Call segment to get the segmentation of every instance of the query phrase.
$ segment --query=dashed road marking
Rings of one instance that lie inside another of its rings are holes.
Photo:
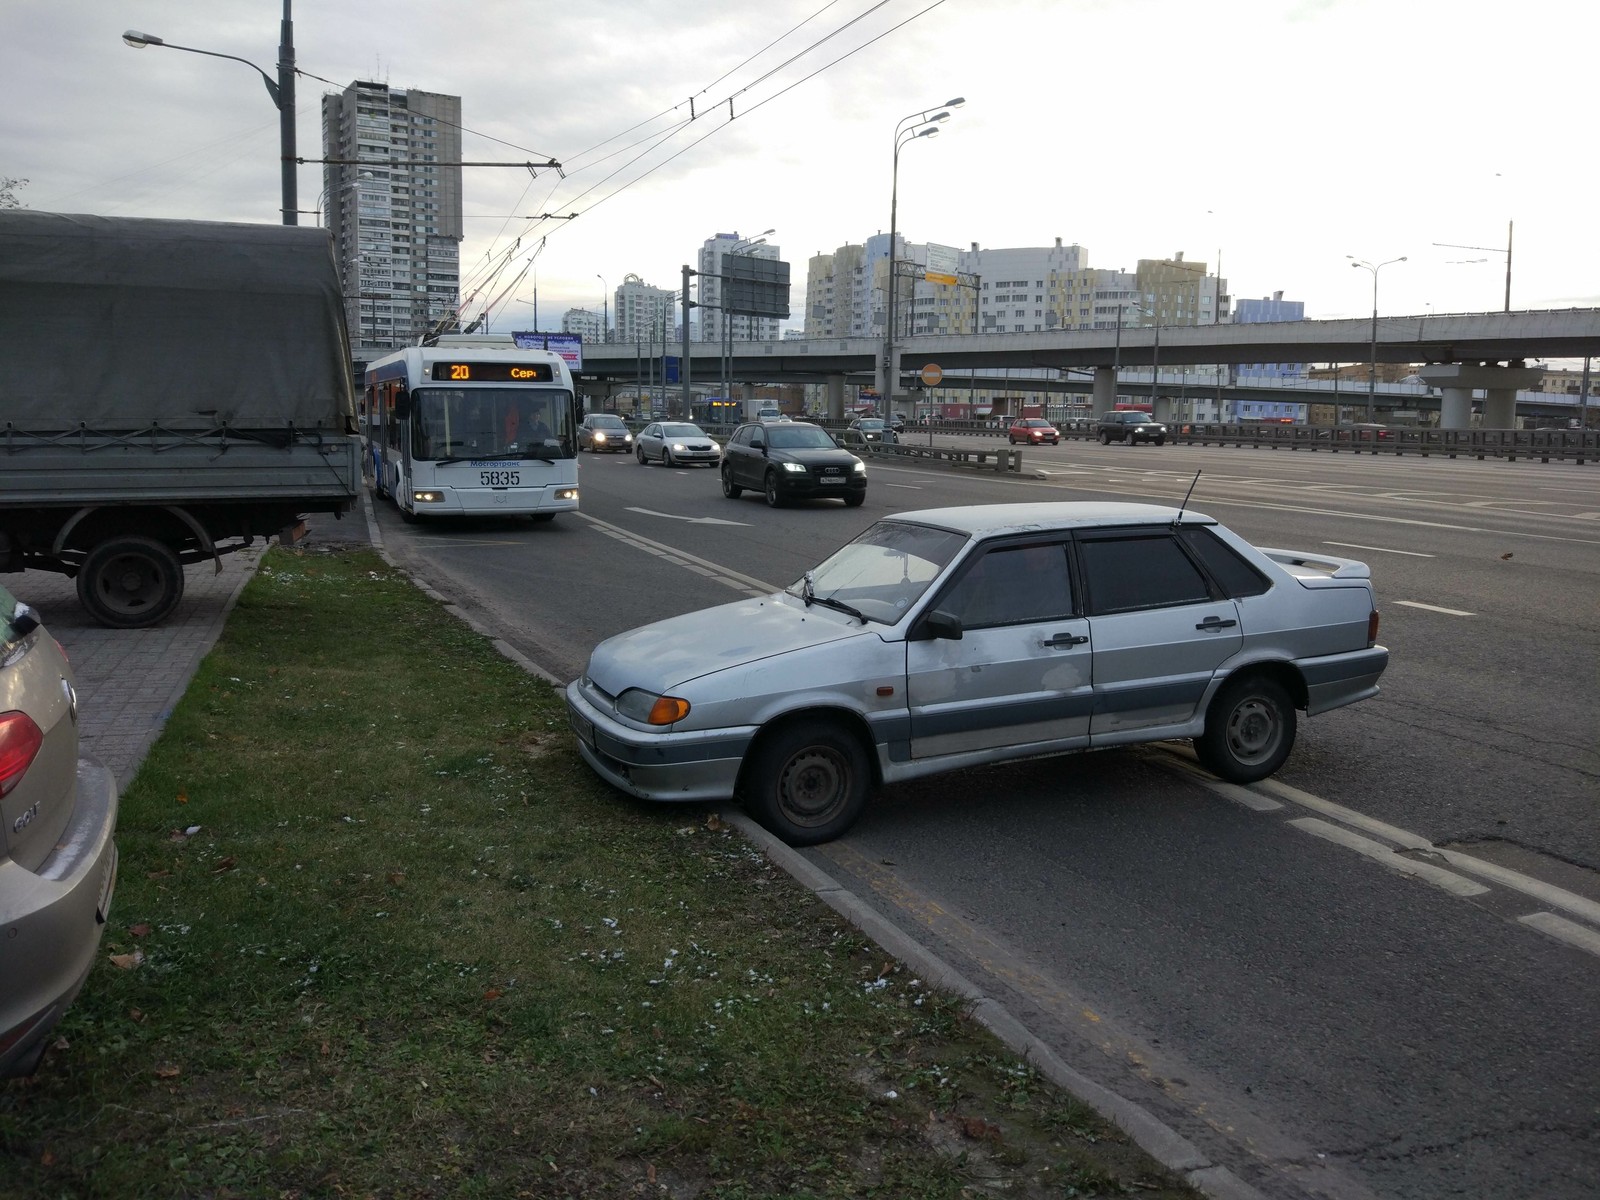
[[[1475,615],[1471,612],[1406,600],[1400,600],[1391,602],[1398,605],[1441,614],[1462,617],[1471,617]]]
[[[1435,555],[1426,553],[1406,551],[1392,548],[1350,543],[1346,543],[1335,541],[1324,541],[1325,545],[1416,557],[1429,558],[1435,558]]]

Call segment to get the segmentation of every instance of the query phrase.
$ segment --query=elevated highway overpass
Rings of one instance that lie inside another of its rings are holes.
[[[1371,317],[1253,324],[1176,325],[1011,334],[918,336],[897,345],[901,380],[910,380],[928,363],[960,375],[960,387],[1003,388],[1008,370],[1051,371],[1056,378],[1029,379],[1030,389],[1090,393],[1096,413],[1110,407],[1118,387],[1114,367],[1144,368],[1142,385],[1124,377],[1120,391],[1151,391],[1149,367],[1160,365],[1159,394],[1179,388],[1181,367],[1296,362],[1362,363],[1374,361]],[[1445,423],[1465,427],[1473,389],[1487,390],[1486,423],[1514,424],[1514,396],[1534,372],[1521,370],[1529,360],[1588,357],[1600,354],[1600,308],[1379,317],[1375,356],[1379,363],[1425,364],[1424,379],[1444,390]],[[729,378],[742,383],[808,383],[829,385],[831,410],[847,384],[868,385],[881,378],[882,340],[829,338],[733,343]],[[608,387],[636,383],[641,371],[639,350],[631,345],[586,345],[582,379]],[[696,341],[688,346],[690,381],[712,384],[722,379],[725,346]],[[1382,385],[1380,395],[1390,407],[1426,401],[1431,393],[1414,385]],[[1260,380],[1248,386],[1223,386],[1224,398],[1259,398]],[[1327,400],[1325,389],[1295,389],[1292,399]],[[1218,377],[1189,386],[1216,388]],[[1271,389],[1275,399],[1292,398],[1280,388]],[[681,356],[684,348],[675,344],[669,352]],[[1347,384],[1341,394],[1357,401]]]

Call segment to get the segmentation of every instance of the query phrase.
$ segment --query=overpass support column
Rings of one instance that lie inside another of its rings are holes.
[[[844,415],[844,403],[845,377],[841,375],[830,375],[825,379],[826,395],[826,416],[832,420],[842,420]]]
[[[1472,405],[1472,390],[1467,388],[1447,387],[1442,392],[1440,429],[1464,430],[1470,428]]]
[[[1483,418],[1483,427],[1491,429],[1516,429],[1516,389],[1498,388],[1487,389]]]
[[[1462,363],[1424,365],[1417,373],[1426,383],[1443,389],[1443,403],[1441,407],[1441,429],[1466,429],[1470,427],[1471,395],[1475,389],[1484,389],[1488,397],[1485,407],[1483,428],[1510,429],[1515,427],[1515,400],[1517,390],[1536,386],[1543,373],[1538,368]]]
[[[1092,400],[1092,416],[1098,419],[1115,407],[1116,379],[1116,372],[1113,368],[1101,366],[1094,369]]]

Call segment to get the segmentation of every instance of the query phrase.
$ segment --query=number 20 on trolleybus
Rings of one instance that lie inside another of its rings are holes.
[[[439,346],[410,347],[372,362],[366,369],[361,408],[364,471],[375,490],[395,503],[403,518],[526,515],[539,522],[579,508],[572,379],[566,362],[556,352],[509,347]]]

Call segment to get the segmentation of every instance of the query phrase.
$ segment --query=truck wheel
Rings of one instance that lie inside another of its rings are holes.
[[[99,543],[89,551],[77,575],[76,586],[81,605],[98,623],[113,628],[140,628],[157,624],[171,614],[182,599],[185,580],[182,565],[175,551],[159,541],[143,536],[121,536]]]
[[[1296,713],[1290,698],[1281,686],[1266,676],[1253,675],[1231,681],[1218,692],[1208,710],[1204,732],[1193,744],[1201,764],[1218,776],[1233,783],[1251,783],[1270,776],[1283,764],[1293,747],[1296,731]]]
[[[742,791],[743,800],[754,819],[790,846],[812,845],[839,837],[856,821],[866,804],[872,780],[869,759],[859,740],[835,722],[808,720],[778,731],[763,739],[750,763]]]

